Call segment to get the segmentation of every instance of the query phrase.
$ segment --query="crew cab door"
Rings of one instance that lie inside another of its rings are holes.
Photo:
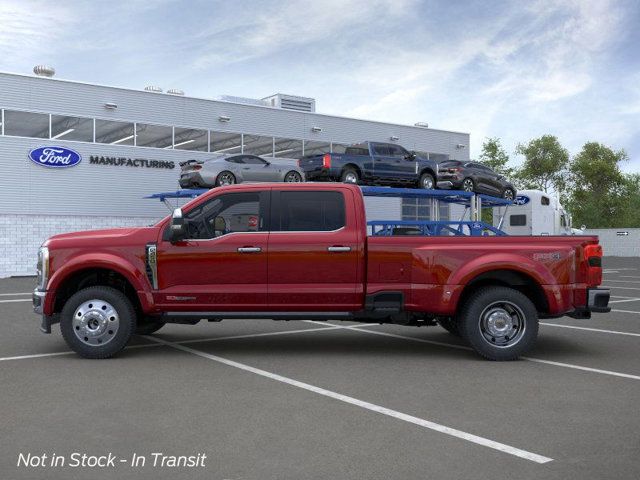
[[[158,288],[154,294],[156,305],[178,311],[225,311],[264,310],[267,305],[267,269],[269,192],[253,189],[243,192],[223,193],[208,199],[183,213],[188,232],[184,240],[172,244],[168,239],[168,226],[158,243],[157,252]]]
[[[271,232],[269,237],[268,290],[270,311],[351,311],[361,309],[363,304],[363,279],[359,272],[363,265],[364,243],[359,234],[352,191],[346,190],[320,190],[316,191],[288,189],[272,191]]]

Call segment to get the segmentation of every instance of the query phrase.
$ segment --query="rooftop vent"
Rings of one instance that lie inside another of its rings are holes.
[[[55,74],[55,70],[53,67],[45,65],[38,65],[33,68],[33,70],[34,74],[38,76],[52,78]]]
[[[414,126],[424,128],[429,128],[429,126],[427,122],[418,122],[414,124]]]
[[[185,92],[179,89],[169,89],[168,91],[167,89],[167,94],[180,96],[184,96]]]
[[[248,105],[265,106],[269,106],[270,104],[264,100],[245,97],[234,96],[228,95],[223,95],[218,97],[217,96],[217,100],[234,103],[244,104]]]
[[[157,86],[149,85],[144,88],[145,91],[153,92],[157,93],[161,93],[163,91],[161,87]]]
[[[279,93],[262,99],[267,102],[269,106],[285,109],[306,112],[315,112],[315,99],[307,97],[296,96]]]

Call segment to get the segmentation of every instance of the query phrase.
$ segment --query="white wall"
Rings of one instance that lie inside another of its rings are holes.
[[[604,256],[629,257],[640,257],[640,228],[619,228],[617,229],[589,229],[585,230],[585,234],[590,235],[598,235],[601,246],[602,244]],[[628,235],[618,235],[624,232],[628,232]]]

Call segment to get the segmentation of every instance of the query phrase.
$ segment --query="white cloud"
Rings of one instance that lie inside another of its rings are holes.
[[[66,27],[73,22],[73,17],[68,9],[58,3],[42,1],[16,0],[3,0],[0,4],[0,62],[7,67],[20,63],[26,58],[33,56],[40,55],[44,58],[50,58],[51,52],[56,50],[56,41],[64,35],[67,31]]]

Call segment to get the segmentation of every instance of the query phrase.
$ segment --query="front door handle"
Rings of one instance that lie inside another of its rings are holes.
[[[326,249],[330,252],[349,252],[351,251],[351,247],[347,246],[331,246]]]
[[[257,253],[261,252],[261,248],[259,247],[240,247],[236,250],[240,253]]]

